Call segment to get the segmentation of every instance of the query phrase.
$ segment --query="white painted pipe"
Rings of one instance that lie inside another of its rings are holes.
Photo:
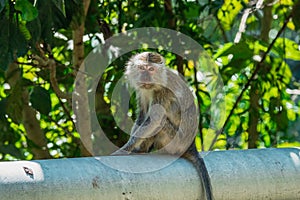
[[[104,157],[25,161],[0,162],[0,200],[40,200],[57,199],[64,200],[68,199],[81,200],[118,200],[122,199],[127,200],[170,200],[196,200],[201,194],[201,185],[196,171],[189,161],[180,159],[170,164],[174,157],[166,156],[134,155],[136,156],[108,156]],[[287,199],[296,200],[300,199],[300,149],[294,148],[272,149],[229,151],[217,151],[203,154],[211,179],[215,200],[273,199]],[[115,168],[121,168],[125,171],[120,171]]]

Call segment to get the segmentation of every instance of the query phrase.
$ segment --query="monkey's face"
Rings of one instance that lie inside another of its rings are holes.
[[[143,89],[150,89],[154,87],[155,86],[155,82],[154,82],[156,75],[157,77],[158,70],[156,66],[148,65],[139,65],[138,67],[137,65],[138,74],[139,72],[139,77],[136,84],[137,84],[137,86]]]
[[[144,53],[138,54],[132,57],[128,63],[126,69],[126,74],[132,86],[136,88],[137,89],[142,89],[151,90],[160,87],[164,86],[166,83],[166,71],[163,58],[158,54],[155,53],[145,52]]]

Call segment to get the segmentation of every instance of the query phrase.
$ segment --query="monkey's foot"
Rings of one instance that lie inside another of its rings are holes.
[[[118,150],[111,154],[112,155],[129,155],[130,153],[131,152],[121,149]]]

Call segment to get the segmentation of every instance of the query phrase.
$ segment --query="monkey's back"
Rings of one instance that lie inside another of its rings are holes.
[[[150,107],[156,104],[158,104],[164,108],[165,112],[166,118],[159,132],[154,136],[153,141],[154,148],[158,150],[164,148],[167,153],[175,155],[182,155],[189,147],[194,141],[197,129],[198,121],[198,115],[197,108],[194,101],[194,97],[191,92],[184,80],[172,71],[168,69],[167,73],[168,77],[166,87],[162,87],[158,90],[154,90],[153,97]]]

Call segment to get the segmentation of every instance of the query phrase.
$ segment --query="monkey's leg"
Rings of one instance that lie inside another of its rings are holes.
[[[135,131],[130,137],[127,143],[118,150],[112,154],[115,155],[130,154],[131,152],[140,153],[146,153],[152,145],[153,144],[154,136],[161,128],[159,124],[154,123],[150,123],[150,124],[143,126],[143,124],[136,129]]]
[[[183,157],[192,162],[198,173],[201,179],[202,184],[205,194],[206,200],[211,200],[215,199],[213,197],[211,184],[209,175],[203,159],[200,155],[195,146],[194,141],[186,153],[184,153],[182,157]]]
[[[162,127],[157,123],[150,123],[150,124],[143,126],[143,124],[136,129],[136,130],[131,136],[126,144],[117,151],[124,152],[148,152],[148,149],[152,146],[154,138],[155,135],[160,131]]]

